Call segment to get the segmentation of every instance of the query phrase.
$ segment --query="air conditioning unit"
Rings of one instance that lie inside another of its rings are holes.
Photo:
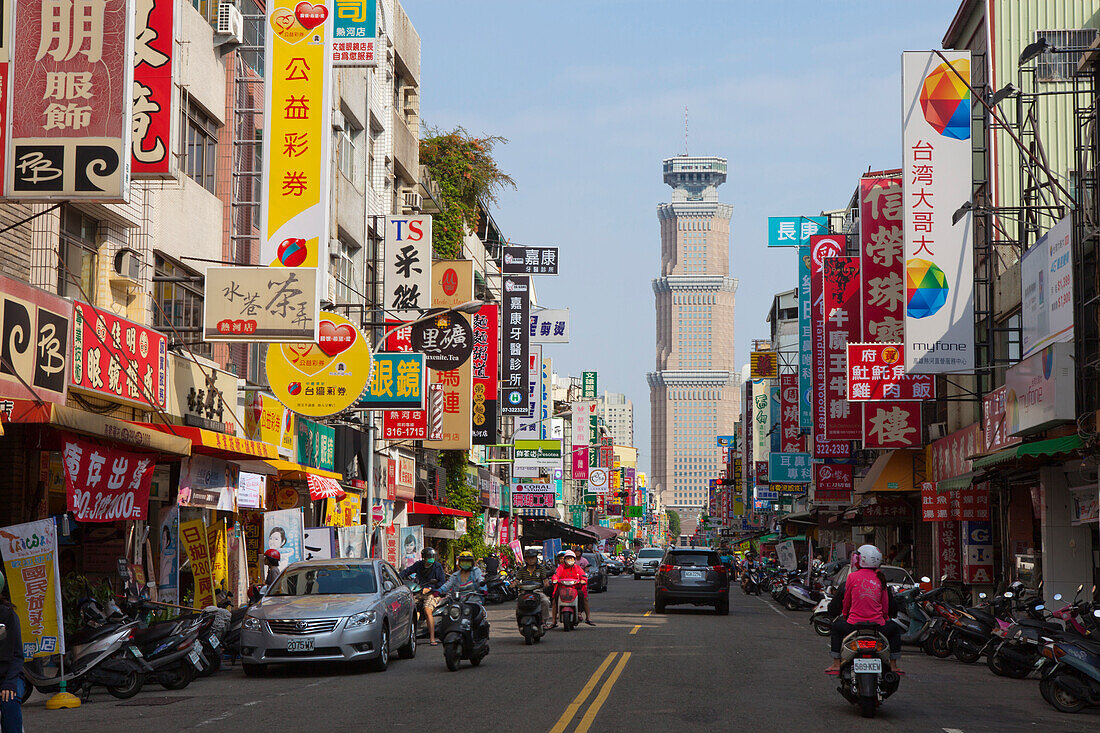
[[[344,114],[339,110],[334,110],[332,113],[332,127],[334,131],[340,132],[344,131],[346,124],[346,120]]]
[[[422,208],[422,199],[420,193],[416,191],[408,189],[403,190],[404,207],[415,212],[420,212]]]
[[[218,41],[222,44],[232,43],[237,44],[243,43],[243,15],[233,2],[221,2],[218,6],[217,24],[215,34]]]
[[[328,242],[328,251],[330,256],[337,257],[341,255],[341,241],[337,238],[330,238]]]
[[[947,434],[947,426],[946,422],[931,423],[928,428],[929,434],[929,440],[932,441],[938,440],[944,438]]]

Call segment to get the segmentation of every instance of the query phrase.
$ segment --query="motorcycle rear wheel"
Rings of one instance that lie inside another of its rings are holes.
[[[448,644],[444,644],[444,654],[446,666],[449,671],[454,671],[458,670],[460,663],[460,654],[457,641]]]
[[[876,698],[865,696],[859,699],[859,703],[862,717],[867,718],[872,718],[875,716],[876,706]]]
[[[934,657],[942,659],[949,657],[952,653],[951,648],[947,641],[944,637],[937,635],[932,635],[922,645],[922,649],[927,654]]]
[[[1031,670],[1031,668],[1011,662],[1003,658],[997,650],[987,656],[987,666],[996,675],[1014,679],[1021,679],[1027,677]]]
[[[980,651],[975,651],[959,643],[952,643],[951,648],[952,652],[957,659],[962,662],[968,664],[972,664],[976,662],[980,659],[981,655]]]
[[[124,673],[125,683],[117,686],[111,685],[106,686],[107,692],[117,699],[128,699],[133,697],[141,691],[144,681],[144,674],[135,667]]]
[[[832,629],[831,622],[826,618],[815,618],[812,623],[814,630],[819,636],[826,637],[830,636]]]
[[[189,664],[183,663],[168,672],[161,682],[161,686],[169,690],[181,690],[185,688],[194,680],[195,674],[195,669]]]
[[[524,628],[522,631],[522,634],[524,638],[525,645],[533,645],[535,637],[535,634],[533,630]]]
[[[1068,713],[1075,713],[1079,712],[1086,706],[1087,702],[1069,692],[1058,685],[1056,676],[1052,676],[1050,680],[1048,701],[1053,707],[1061,712]]]

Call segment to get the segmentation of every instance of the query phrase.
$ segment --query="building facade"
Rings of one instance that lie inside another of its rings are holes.
[[[602,418],[611,434],[616,445],[634,446],[633,403],[624,394],[605,392],[600,400],[598,409],[600,417]]]
[[[708,496],[708,481],[720,470],[714,436],[731,431],[739,413],[739,375],[735,370],[734,343],[734,310],[737,281],[729,275],[729,225],[733,207],[718,200],[717,187],[726,181],[727,162],[724,158],[681,156],[664,160],[664,180],[673,190],[671,201],[657,206],[661,233],[661,272],[653,282],[656,311],[656,370],[648,375],[651,394],[651,490],[661,494],[664,505],[686,515],[703,508]]]

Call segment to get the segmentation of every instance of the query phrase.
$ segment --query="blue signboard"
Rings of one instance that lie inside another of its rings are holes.
[[[737,448],[737,440],[735,435],[720,435],[716,437],[717,447],[723,447],[733,449]]]
[[[768,217],[768,247],[794,247],[809,246],[809,236],[828,233],[828,218],[823,216],[809,217],[799,216]]]
[[[801,245],[798,250],[798,263],[799,341],[799,357],[798,364],[799,386],[799,427],[808,430],[812,429],[812,377],[813,373],[812,350],[810,251],[809,245]]]
[[[809,483],[812,479],[812,461],[809,453],[793,453],[771,452],[769,463],[769,483]]]
[[[357,404],[358,407],[375,410],[388,409],[406,409],[415,410],[424,409],[424,401],[426,378],[425,357],[423,353],[407,352],[386,352],[375,354],[372,375]]]

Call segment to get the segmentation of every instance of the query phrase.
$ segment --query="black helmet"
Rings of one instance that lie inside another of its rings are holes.
[[[536,548],[527,548],[524,552],[524,558],[537,558],[539,554],[539,550]]]
[[[431,547],[426,547],[422,550],[421,555],[422,559],[437,558],[437,553],[435,549]]]

